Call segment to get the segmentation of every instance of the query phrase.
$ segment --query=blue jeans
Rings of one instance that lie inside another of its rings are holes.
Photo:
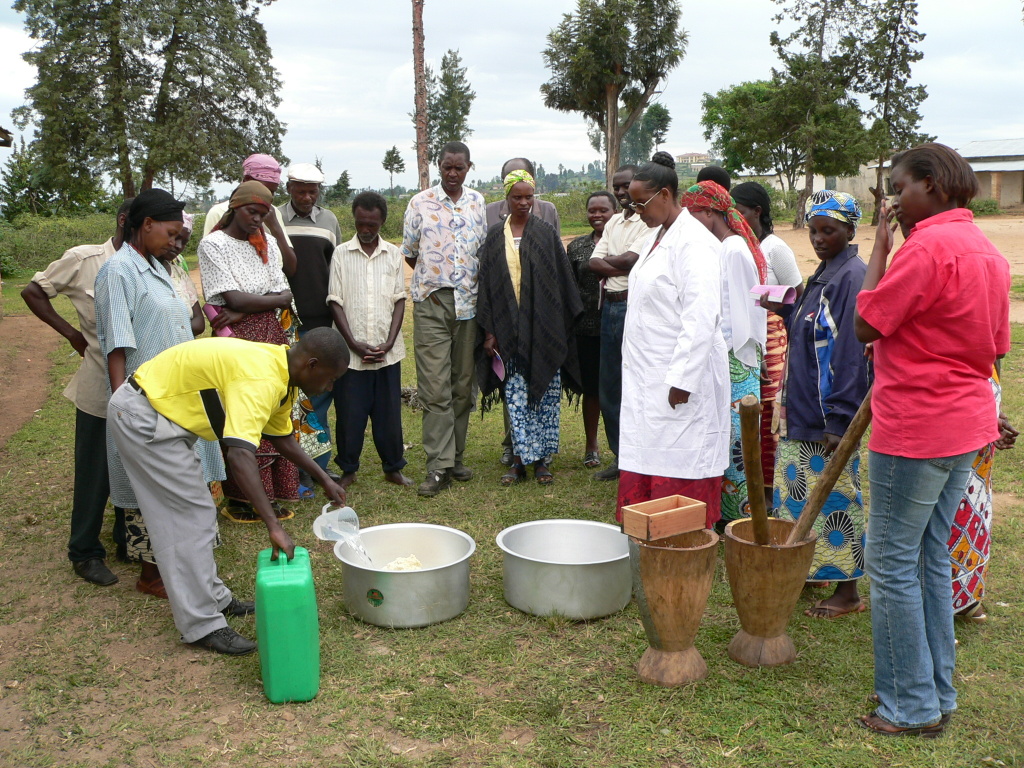
[[[601,413],[610,450],[617,456],[619,449],[619,433],[621,398],[621,388],[622,344],[627,302],[606,302],[602,305],[601,324],[599,380],[599,397]]]
[[[961,455],[929,459],[911,459],[869,451],[870,513],[866,544],[866,571],[869,576],[875,668],[875,691],[880,701],[877,714],[885,720],[899,727],[918,727],[936,723],[942,715],[956,710],[956,692],[953,686],[955,655],[951,578],[947,545],[952,521],[964,491],[975,450]]]

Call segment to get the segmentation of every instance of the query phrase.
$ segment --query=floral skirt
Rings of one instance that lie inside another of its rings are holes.
[[[270,500],[298,500],[298,470],[296,466],[282,457],[277,452],[270,441],[263,439],[256,451],[256,455],[260,476],[265,492]],[[274,344],[288,344],[288,339],[275,311],[268,311],[250,314],[231,326],[235,336],[245,340]],[[223,484],[224,495],[229,499],[243,501],[249,500],[232,476],[229,465],[227,469],[227,478]]]
[[[767,340],[764,360],[768,380],[761,383],[761,401],[762,405],[761,424],[761,462],[765,487],[771,489],[775,468],[775,457],[778,435],[772,432],[772,422],[776,399],[784,372],[786,355],[788,348],[788,338],[784,322],[780,316],[772,312],[767,312]]]
[[[739,401],[748,394],[760,396],[760,374],[759,367],[749,367],[740,362],[730,351],[729,355],[731,390],[730,464],[725,471],[722,486],[721,519],[726,523],[749,515],[749,505],[740,434],[740,420],[738,408]]]
[[[960,611],[983,599],[985,592],[985,577],[991,549],[992,505],[992,472],[995,449],[991,444],[981,449],[974,460],[965,491],[955,515],[948,544],[952,571],[953,605],[954,611]],[[1001,403],[1001,386],[994,375],[990,381],[998,410]]]
[[[863,502],[859,472],[860,459],[859,452],[854,452],[828,497],[813,527],[818,537],[807,581],[849,581],[859,579],[864,575],[864,551],[867,517]],[[824,443],[781,438],[778,445],[775,478],[774,502],[781,520],[795,520],[799,518],[808,497],[818,480],[828,460],[824,453]]]
[[[554,375],[539,403],[531,407],[528,402],[528,385],[524,377],[519,372],[511,372],[506,379],[504,392],[506,406],[510,421],[514,453],[526,465],[558,452],[560,432],[559,428],[561,393],[560,372]]]

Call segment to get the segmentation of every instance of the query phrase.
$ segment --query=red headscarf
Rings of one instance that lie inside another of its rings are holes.
[[[762,284],[767,281],[767,263],[760,249],[758,240],[749,225],[735,207],[729,194],[724,187],[713,181],[703,181],[684,191],[680,203],[691,212],[710,210],[723,213],[729,229],[744,238],[752,255]]]

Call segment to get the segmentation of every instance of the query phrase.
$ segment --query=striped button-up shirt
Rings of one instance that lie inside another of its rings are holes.
[[[394,245],[379,237],[375,251],[368,255],[362,248],[358,238],[354,237],[337,248],[333,254],[327,302],[335,302],[344,308],[350,329],[355,339],[376,346],[387,342],[395,303],[405,299],[404,266],[401,251]],[[381,363],[367,364],[354,352],[350,352],[350,368],[354,370],[374,370],[397,363],[404,358],[406,353],[403,336],[400,332],[394,344]]]
[[[453,201],[439,184],[417,194],[410,201],[405,213],[402,257],[417,260],[410,287],[413,302],[421,302],[437,289],[453,288],[457,320],[467,320],[475,318],[479,263],[477,253],[486,236],[486,208],[483,196],[477,191],[464,187],[459,201]]]
[[[179,297],[165,268],[154,260],[146,259],[126,242],[100,269],[96,277],[95,300],[97,335],[102,352],[106,357],[113,349],[124,348],[126,357],[126,373],[131,373],[142,364],[168,348],[192,339],[190,310]]]

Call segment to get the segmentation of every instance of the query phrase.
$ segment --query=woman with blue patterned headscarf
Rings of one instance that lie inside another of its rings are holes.
[[[867,267],[851,242],[862,213],[856,200],[849,194],[825,189],[813,194],[807,220],[811,245],[821,262],[796,305],[770,307],[785,318],[789,337],[789,355],[779,408],[779,442],[776,459],[774,502],[782,519],[794,520],[798,518],[813,487],[868,390],[868,376],[863,344],[856,339],[854,324],[856,300]],[[830,618],[866,610],[858,594],[857,580],[863,576],[866,521],[859,479],[859,456],[856,452],[846,465],[814,526],[818,537],[808,581],[837,583],[834,595],[818,601],[806,614],[818,618]]]

